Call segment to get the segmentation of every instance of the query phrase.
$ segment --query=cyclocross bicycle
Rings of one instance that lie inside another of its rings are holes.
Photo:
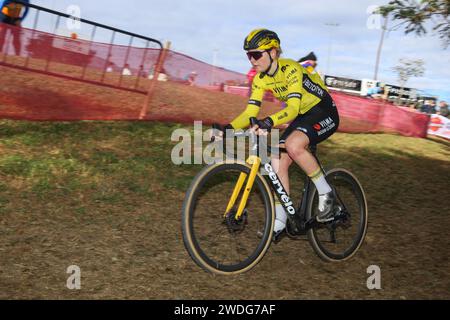
[[[310,146],[310,150],[318,162],[333,190],[336,200],[333,209],[333,220],[322,223],[317,221],[318,207],[318,193],[310,178],[306,175],[300,205],[296,208],[281,183],[270,162],[262,165],[262,161],[258,154],[259,140],[255,133],[249,131],[240,134],[249,136],[252,151],[245,164],[227,161],[207,166],[201,170],[193,180],[187,192],[182,209],[182,229],[184,244],[191,257],[200,267],[212,273],[230,275],[248,271],[259,263],[267,251],[273,239],[273,230],[275,218],[275,194],[283,205],[288,215],[286,231],[290,238],[297,238],[302,235],[307,235],[310,244],[319,257],[328,262],[334,262],[348,260],[354,255],[363,243],[367,229],[368,219],[367,201],[361,185],[352,173],[344,169],[333,169],[326,172],[317,157],[316,146]],[[261,166],[266,174],[260,174]],[[250,123],[254,124],[256,119],[252,118]]]

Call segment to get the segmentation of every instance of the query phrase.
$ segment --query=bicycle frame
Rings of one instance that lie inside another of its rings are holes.
[[[288,219],[297,226],[297,232],[302,232],[308,230],[316,225],[316,219],[312,217],[309,221],[305,221],[307,206],[306,198],[307,200],[310,196],[312,180],[306,175],[302,197],[298,208],[296,210],[291,199],[287,193],[272,165],[271,161],[263,165],[263,167],[269,178],[271,188],[276,195],[280,202],[284,207],[287,213]],[[260,169],[262,161],[257,152],[259,144],[258,145],[258,138],[251,136],[253,147],[251,149],[257,153],[250,156],[246,161],[251,167],[250,173],[241,173],[234,189],[231,197],[224,214],[224,218],[234,206],[248,175],[249,176],[237,211],[235,215],[235,219],[238,220],[242,217],[245,208],[257,174]],[[322,171],[325,171],[316,155],[316,146],[311,146],[310,148],[313,155],[316,159]]]
[[[235,162],[235,153],[231,157],[225,148],[226,160],[206,167],[194,178],[183,202],[182,230],[184,243],[191,257],[199,266],[208,271],[219,274],[236,274],[248,271],[261,261],[271,244],[279,241],[278,233],[273,233],[275,213],[274,199],[278,198],[286,210],[288,220],[284,230],[290,239],[302,239],[306,234],[312,248],[321,259],[328,262],[343,261],[352,257],[361,246],[367,230],[367,204],[363,190],[359,182],[353,174],[347,170],[338,168],[329,171],[326,176],[336,198],[332,208],[332,219],[321,222],[317,221],[317,192],[312,180],[306,174],[302,198],[296,209],[274,169],[276,165],[275,159],[266,161],[265,138],[258,141],[254,130],[250,132],[233,136],[247,136],[251,137],[250,154],[245,164],[241,161]],[[351,213],[346,209],[337,192],[342,188],[350,191],[350,196],[345,193],[344,199],[352,202]],[[225,214],[222,201],[217,201],[217,191],[231,193]],[[197,213],[216,217],[216,223],[205,223],[204,219],[197,218]],[[345,240],[345,247],[337,246],[341,233],[337,228],[345,230],[351,228],[348,233],[342,231],[342,236],[352,241]],[[324,170],[317,157],[315,145],[309,147],[323,172]],[[240,242],[245,242],[247,234],[251,243],[240,246]],[[254,185],[257,190],[249,197]],[[206,196],[204,201],[203,195],[209,192],[211,197]],[[358,219],[353,224],[352,215]],[[203,228],[195,228],[199,224]],[[215,142],[223,143],[222,139]],[[227,132],[225,138],[230,137]]]

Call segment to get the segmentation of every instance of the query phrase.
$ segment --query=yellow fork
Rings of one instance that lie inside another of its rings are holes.
[[[247,183],[236,214],[235,218],[236,220],[240,219],[247,203],[248,198],[254,183],[257,174],[261,163],[261,159],[256,156],[251,156],[247,159],[247,163],[252,166]],[[232,195],[228,204],[224,217],[233,207],[246,179],[247,175],[246,173],[241,173]]]

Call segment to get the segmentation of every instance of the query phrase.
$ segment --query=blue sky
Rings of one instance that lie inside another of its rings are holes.
[[[79,6],[83,18],[130,31],[157,39],[163,42],[171,41],[173,50],[186,54],[200,60],[244,73],[249,69],[249,63],[242,49],[243,39],[253,29],[263,27],[276,31],[280,36],[285,57],[297,59],[313,50],[318,57],[319,68],[323,73],[358,79],[373,78],[376,54],[381,34],[380,21],[369,13],[374,6],[386,4],[389,0],[345,0],[341,1],[319,0],[312,1],[294,0],[243,0],[239,1],[207,0],[171,0],[159,1],[129,0],[125,1],[117,0],[34,0],[32,3],[64,12],[72,5]],[[384,44],[378,78],[382,81],[391,84],[397,84],[395,73],[391,70],[398,62],[399,58],[421,59],[425,60],[426,73],[423,77],[410,79],[406,86],[416,88],[430,94],[438,95],[440,99],[450,101],[450,49],[444,50],[438,37],[430,34],[420,38],[413,35],[405,36],[401,27],[400,30],[388,32]],[[329,22],[339,26],[328,26]],[[31,24],[32,19],[28,19],[27,24]],[[391,21],[390,28],[396,24]]]

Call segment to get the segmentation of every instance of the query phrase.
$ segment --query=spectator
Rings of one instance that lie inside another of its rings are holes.
[[[160,71],[158,75],[157,81],[164,81],[162,82],[168,81],[169,78],[164,67],[161,66]],[[153,79],[154,77],[155,64],[151,69],[149,74],[148,79]]]
[[[390,88],[392,87],[387,86],[387,85],[383,83],[380,85],[382,89],[381,97],[384,101],[388,101],[389,100],[389,96]]]
[[[379,93],[378,91],[379,98],[383,100],[387,100],[387,92],[386,94],[387,89],[385,84],[383,83],[379,83]]]
[[[416,111],[416,103],[415,102],[411,102],[408,107],[413,111]]]
[[[21,55],[21,32],[20,28],[22,24],[22,22],[26,17],[29,11],[29,7],[11,0],[0,0],[0,52],[3,52],[3,47],[6,39],[7,31],[9,29],[13,39],[13,45],[16,55]],[[25,0],[21,2],[29,4],[29,0]]]
[[[130,71],[130,66],[127,62],[127,65],[126,63],[122,71],[122,75],[125,76],[131,76],[132,74],[131,69]]]
[[[376,85],[378,84],[370,84],[370,83],[368,84],[367,95],[365,95],[369,98],[372,98],[376,99],[381,97],[380,92],[381,92],[381,88]]]
[[[194,86],[195,84],[195,80],[196,82],[197,75],[196,71],[192,71],[192,72],[186,75],[184,79],[190,86]]]
[[[109,62],[107,67],[106,70],[107,73],[112,73],[114,70],[114,64],[111,62]]]
[[[168,75],[164,72],[160,72],[158,76],[158,81],[162,81],[165,82],[169,80],[169,79]]]
[[[374,85],[374,93],[372,94],[372,98],[376,99],[380,99],[383,95],[384,91],[384,89],[382,89],[378,83]]]
[[[429,100],[425,100],[421,106],[420,108],[420,112],[425,113],[427,113],[429,106]]]
[[[310,73],[314,73],[317,66],[317,58],[313,51],[309,53],[309,54],[304,57],[301,58],[297,61]]]
[[[439,106],[439,110],[437,110],[437,114],[445,117],[449,117],[450,112],[449,110],[448,103],[447,105],[446,101],[440,101]]]
[[[418,112],[422,112],[421,110],[423,109],[424,101],[422,100],[418,100],[416,103],[416,109]]]
[[[148,79],[153,79],[154,71],[155,73],[155,67],[157,66],[153,65],[152,66],[149,71]]]
[[[430,107],[427,113],[430,114],[436,114],[437,109],[436,108],[436,101],[434,100],[430,100]]]
[[[138,77],[144,77],[145,79],[146,75],[146,72],[144,70],[144,66],[142,65],[140,65],[138,73]]]
[[[430,114],[434,114],[435,112],[435,104],[433,100],[426,100],[422,106],[420,111],[423,113]]]

